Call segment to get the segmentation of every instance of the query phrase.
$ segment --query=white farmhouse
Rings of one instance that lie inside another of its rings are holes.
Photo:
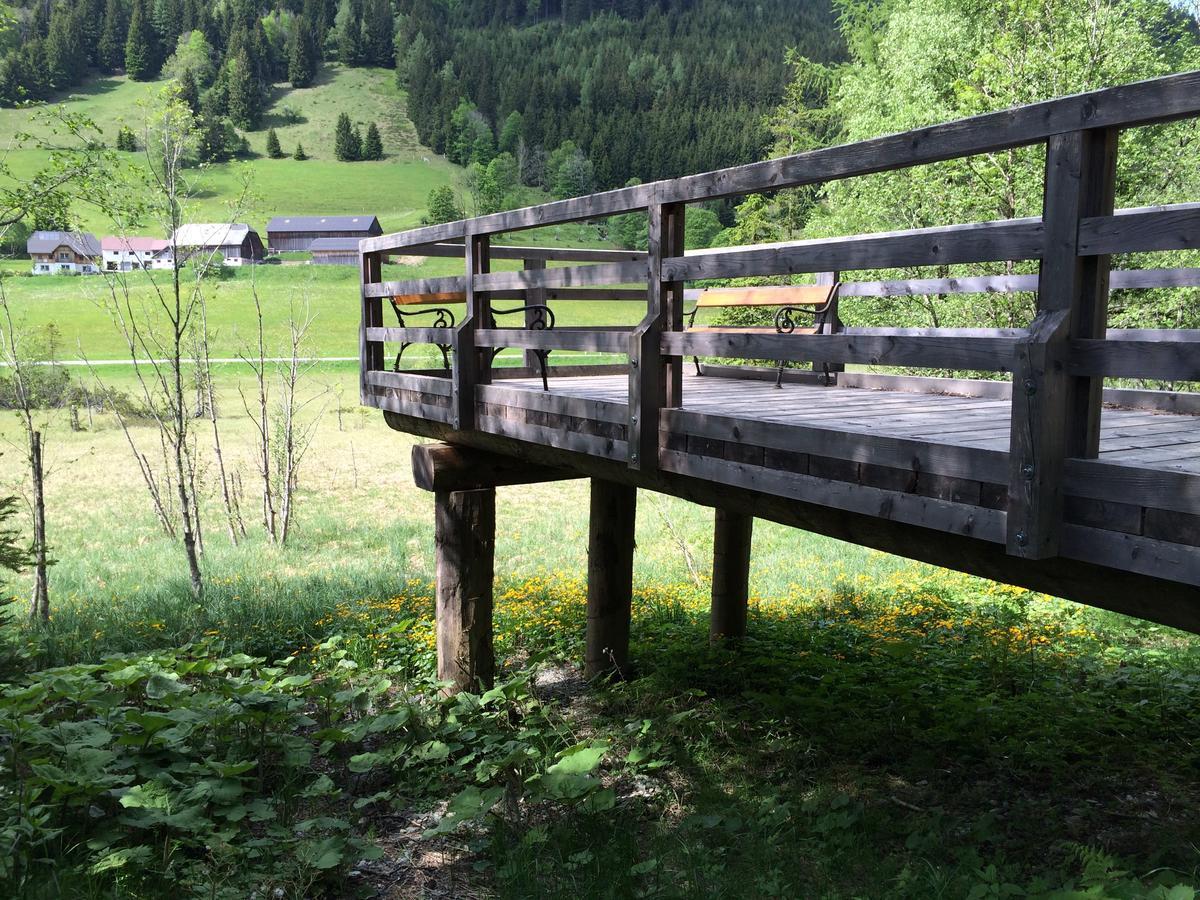
[[[101,240],[104,269],[111,272],[128,272],[140,269],[171,269],[173,258],[170,240],[155,238],[133,236],[129,237],[107,236]]]
[[[222,260],[225,266],[236,266],[263,260],[264,248],[258,233],[245,224],[229,223],[201,223],[180,226],[176,231],[172,241],[182,259],[194,257],[201,262]]]
[[[34,231],[27,240],[27,251],[33,263],[32,273],[36,275],[63,274],[97,274],[101,250],[100,243],[93,234],[84,232],[44,231]]]

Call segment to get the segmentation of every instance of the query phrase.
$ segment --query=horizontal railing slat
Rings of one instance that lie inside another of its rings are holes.
[[[939,337],[885,336],[865,334],[803,335],[785,334],[752,334],[733,332],[671,332],[662,334],[661,345],[664,355],[776,360],[783,361],[818,361],[990,371],[1011,371],[1017,339],[1005,337]]]
[[[441,277],[403,281],[390,281],[363,284],[364,294],[369,297],[385,297],[424,294],[435,294],[465,292],[467,279],[463,276],[446,276]]]
[[[516,348],[627,353],[629,348],[629,331],[625,329],[616,331],[587,330],[573,331],[563,329],[547,330],[503,329],[481,329],[476,331],[475,344],[480,347],[512,347]]]
[[[865,235],[818,239],[767,245],[713,249],[663,260],[663,280],[688,280],[930,265],[1040,258],[1044,245],[1043,226],[1038,217]]]
[[[583,248],[514,246],[492,243],[489,249],[490,259],[561,261],[594,263],[607,262],[634,262],[647,259],[645,251]],[[405,247],[405,255],[431,257],[465,258],[464,243],[437,243]]]
[[[383,370],[365,372],[367,383],[379,387],[392,388],[444,397],[450,397],[452,390],[452,384],[449,378],[430,375],[417,375],[410,372],[402,373]]]
[[[1079,227],[1079,253],[1085,256],[1134,252],[1179,250],[1200,248],[1200,202],[1166,206],[1124,209],[1110,216],[1102,216],[1083,219]]]
[[[449,344],[453,342],[456,329],[452,328],[422,327],[377,327],[366,329],[367,341],[382,341],[396,343],[428,343]]]
[[[536,425],[498,417],[481,415],[476,417],[478,430],[536,444],[548,445],[617,461],[624,462],[628,452],[627,441]]]
[[[630,263],[610,263],[490,273],[474,276],[474,286],[477,291],[486,291],[512,289],[577,287],[645,281],[648,274],[646,263],[634,262]]]
[[[1200,381],[1200,344],[1197,340],[1198,332],[1189,332],[1190,339],[1142,339],[1123,337],[1119,340],[1076,340],[1071,342],[1067,371],[1073,375],[1154,379],[1165,381]]]

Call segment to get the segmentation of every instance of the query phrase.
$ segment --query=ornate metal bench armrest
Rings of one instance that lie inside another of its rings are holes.
[[[427,307],[415,309],[405,308],[393,303],[392,307],[396,315],[400,327],[405,327],[405,317],[429,315],[434,315],[435,318],[430,327],[451,328],[455,326],[455,317],[452,310],[442,307]]]
[[[553,329],[555,325],[555,316],[553,311],[548,305],[540,304],[532,304],[506,309],[501,309],[493,307],[491,311],[493,315],[508,315],[533,311],[538,314],[527,324],[531,330],[544,330]]]

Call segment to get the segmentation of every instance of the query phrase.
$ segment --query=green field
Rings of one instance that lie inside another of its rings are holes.
[[[226,204],[237,195],[243,171],[251,173],[254,201],[240,218],[261,231],[273,215],[368,213],[378,215],[386,231],[400,230],[418,224],[430,189],[443,184],[458,185],[462,171],[419,144],[413,127],[405,116],[405,95],[395,86],[392,71],[345,68],[331,64],[323,68],[315,86],[301,90],[278,85],[260,130],[247,134],[255,158],[209,166],[194,175],[195,185],[187,216],[192,221],[223,221],[228,215]],[[139,135],[144,127],[146,105],[152,104],[167,82],[137,83],[117,76],[93,80],[64,99],[67,108],[94,121],[108,146],[113,146],[120,125],[127,125]],[[382,133],[386,158],[376,162],[339,163],[333,153],[334,124],[342,111],[350,112],[357,123],[377,122]],[[44,152],[16,147],[15,136],[25,132],[42,139],[52,136],[33,110],[0,109],[0,135],[8,136],[5,157],[15,177],[30,177],[44,162]],[[272,160],[265,156],[266,129],[274,126],[288,155],[301,141],[310,160]],[[76,209],[84,228],[99,235],[111,232],[112,224],[94,207],[80,203]],[[299,117],[293,125],[284,118],[287,106]],[[129,163],[141,163],[140,154],[121,154]]]

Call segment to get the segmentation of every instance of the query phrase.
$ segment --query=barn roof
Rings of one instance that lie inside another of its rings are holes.
[[[377,217],[373,215],[362,214],[354,216],[277,216],[271,219],[267,227],[268,233],[278,233],[347,232],[361,232],[365,234],[373,230],[381,230]]]
[[[309,252],[335,252],[350,252],[359,253],[359,238],[346,238],[328,237],[315,239],[310,245]]]
[[[98,256],[101,251],[100,243],[93,234],[85,232],[45,231],[34,231],[27,240],[27,252],[31,254],[38,253],[50,253],[61,246],[68,246],[80,256]]]
[[[183,247],[212,247],[240,245],[251,231],[248,225],[235,223],[198,223],[179,226],[174,235],[174,244]]]

